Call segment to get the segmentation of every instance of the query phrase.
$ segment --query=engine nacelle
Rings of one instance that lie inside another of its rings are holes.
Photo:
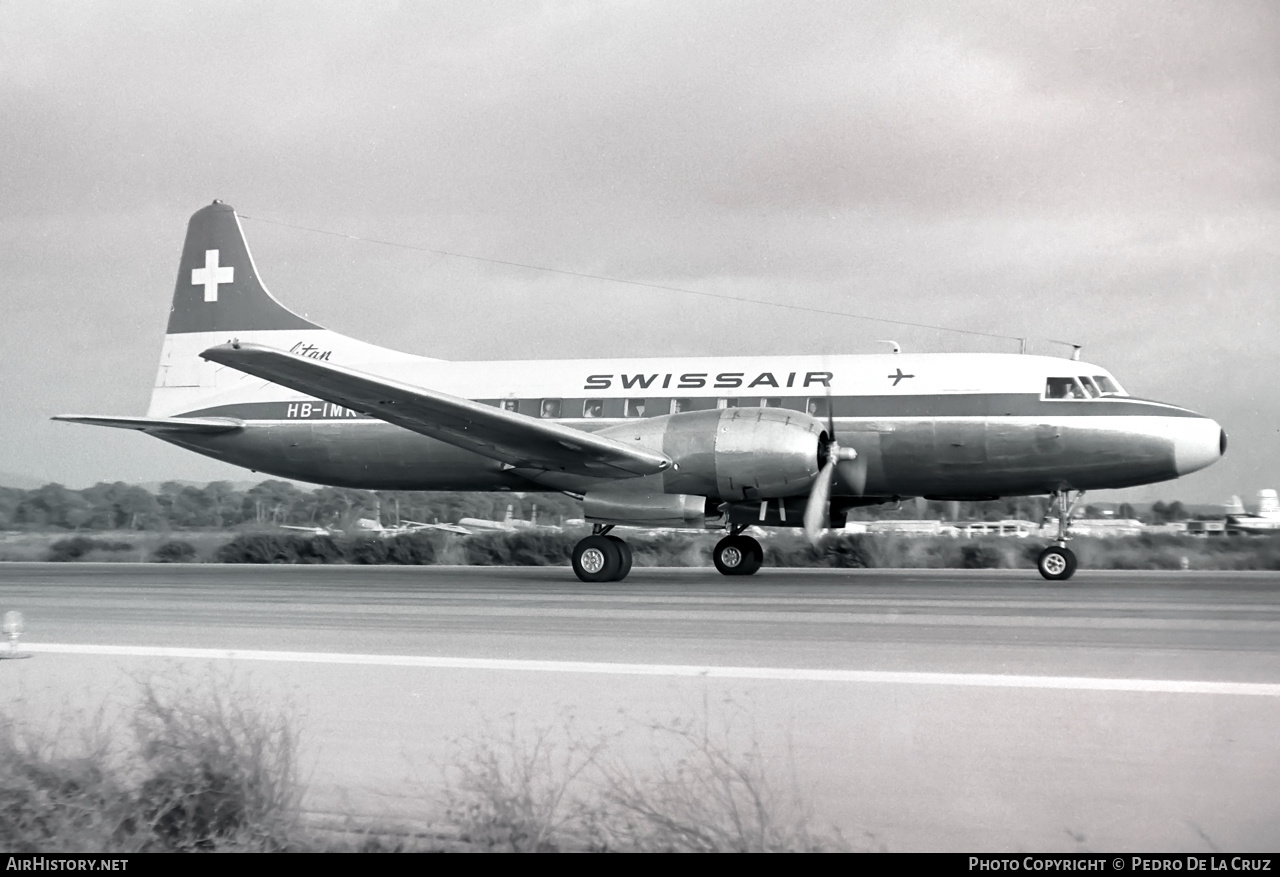
[[[664,453],[676,464],[661,475],[662,493],[695,495],[733,501],[774,498],[807,494],[820,469],[819,450],[823,424],[807,414],[786,409],[748,407],[689,412],[643,419],[606,428],[600,434]]]
[[[660,528],[687,528],[702,529],[707,526],[708,500],[702,496],[640,492],[606,491],[592,491],[584,495],[583,502],[584,519],[589,522]],[[721,521],[718,510],[711,508],[711,515]]]

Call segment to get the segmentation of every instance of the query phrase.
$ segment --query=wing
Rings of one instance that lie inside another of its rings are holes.
[[[361,412],[409,430],[503,462],[515,468],[569,472],[573,474],[609,478],[630,478],[662,472],[672,464],[664,454],[631,446],[620,441],[435,391],[369,374],[327,362],[308,359],[262,345],[232,342],[204,350],[202,357],[284,386]]]
[[[127,416],[57,415],[51,418],[55,420],[102,426],[155,432],[199,434],[211,434],[234,431],[243,428],[244,422],[234,418],[213,417],[203,418],[170,418]]]

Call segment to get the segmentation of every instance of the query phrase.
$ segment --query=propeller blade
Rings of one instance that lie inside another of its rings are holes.
[[[867,478],[867,464],[865,459],[861,457],[847,458],[842,455],[837,462],[837,474],[842,492],[855,496],[861,496],[865,493]]]
[[[811,544],[817,544],[821,532],[828,524],[828,507],[832,481],[835,471],[836,461],[833,456],[825,464],[815,480],[806,505],[803,521],[805,534]]]

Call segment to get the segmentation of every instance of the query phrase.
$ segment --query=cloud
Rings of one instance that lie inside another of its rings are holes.
[[[1280,9],[1266,1],[1211,4],[693,3],[38,4],[9,4],[0,38],[0,178],[8,210],[0,229],[0,266],[12,290],[2,308],[25,327],[18,389],[0,389],[0,403],[37,418],[34,406],[132,405],[154,373],[153,327],[161,325],[186,215],[218,196],[247,214],[376,239],[735,295],[1041,338],[1076,339],[1159,396],[1218,405],[1258,428],[1255,455],[1266,453],[1262,422],[1279,414],[1239,384],[1220,391],[1190,364],[1210,362],[1244,368],[1274,320],[1280,196]],[[615,352],[622,338],[632,354],[869,349],[888,329],[440,257],[247,223],[263,272],[285,299],[344,330],[397,346],[455,356],[593,355]],[[142,382],[128,393],[45,352],[60,348],[54,326],[73,314],[75,343]],[[949,350],[971,344],[955,336],[901,330],[908,344]],[[566,331],[565,314],[591,313],[590,331]],[[1258,380],[1280,379],[1266,363],[1252,369]],[[30,460],[37,452],[15,437],[9,446]],[[491,324],[471,328],[475,312],[494,313]]]

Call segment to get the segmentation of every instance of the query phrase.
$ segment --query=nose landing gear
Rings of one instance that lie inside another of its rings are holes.
[[[1037,558],[1037,566],[1040,573],[1047,580],[1060,581],[1070,579],[1077,569],[1078,563],[1075,554],[1065,545],[1071,537],[1069,532],[1072,513],[1083,496],[1085,491],[1078,491],[1074,499],[1069,499],[1070,491],[1060,490],[1051,493],[1049,508],[1046,512],[1046,522],[1050,511],[1057,505],[1058,533],[1053,545],[1046,548]]]

